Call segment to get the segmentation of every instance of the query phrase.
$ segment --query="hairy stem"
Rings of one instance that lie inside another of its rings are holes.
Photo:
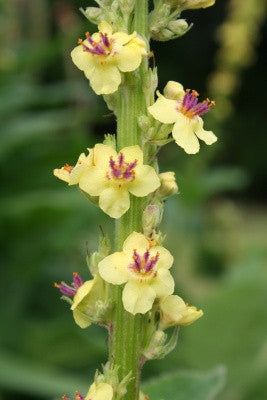
[[[110,345],[110,361],[119,366],[119,378],[122,379],[131,372],[131,380],[127,387],[127,393],[124,397],[125,400],[138,400],[139,396],[140,376],[140,370],[139,366],[140,358],[140,348],[142,341],[142,334],[144,327],[142,325],[145,321],[144,316],[139,314],[135,316],[125,311],[122,302],[122,288],[118,286],[113,286],[113,297],[115,306],[113,330]],[[117,146],[119,150],[126,146],[137,145],[142,146],[141,134],[138,124],[138,116],[146,113],[146,108],[145,97],[142,89],[145,75],[147,71],[147,62],[145,59],[137,72],[125,74],[125,80],[118,93],[119,98],[117,116]],[[131,205],[129,211],[115,223],[115,247],[116,251],[121,251],[123,242],[132,231],[141,231],[141,217],[143,209],[143,198],[131,197]],[[133,27],[145,40],[148,36],[148,0],[136,0],[134,15]]]

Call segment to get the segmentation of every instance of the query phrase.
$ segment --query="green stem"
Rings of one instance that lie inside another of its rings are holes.
[[[125,400],[138,400],[140,387],[140,348],[142,341],[142,334],[143,330],[142,323],[145,317],[139,314],[135,316],[125,311],[122,302],[122,288],[118,286],[113,286],[113,297],[115,305],[112,335],[110,346],[110,361],[119,366],[119,379],[122,379],[131,372],[131,380],[127,386],[127,394],[122,398]],[[138,116],[146,113],[146,108],[145,97],[142,89],[145,75],[147,71],[147,60],[144,60],[138,71],[130,74],[125,74],[125,79],[119,90],[118,96],[117,127],[117,146],[119,150],[126,146],[137,145],[142,146],[141,134],[138,124]],[[142,231],[141,218],[143,207],[143,199],[131,196],[131,205],[129,210],[123,217],[116,221],[115,228],[115,247],[116,251],[121,251],[124,240],[134,231]],[[148,0],[136,0],[134,15],[133,27],[145,40],[148,36]]]

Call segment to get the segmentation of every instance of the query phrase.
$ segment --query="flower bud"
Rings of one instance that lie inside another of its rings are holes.
[[[164,199],[177,193],[178,192],[178,188],[177,184],[175,180],[175,173],[172,171],[168,171],[170,172],[167,172],[159,174],[160,182],[161,180],[161,185],[159,189],[158,188],[158,193],[160,198]]]
[[[99,242],[98,251],[93,252],[91,255],[87,256],[87,264],[92,275],[94,275],[98,273],[98,266],[99,262],[109,255],[111,247],[109,237],[106,235],[100,235],[99,240]]]
[[[95,24],[99,24],[104,18],[104,15],[101,9],[97,7],[87,7],[85,10],[81,8],[80,9],[80,10],[85,16],[88,20]]]
[[[115,135],[109,134],[105,134],[104,137],[103,145],[104,143],[105,145],[113,147],[115,150],[116,148],[116,139]]]
[[[179,20],[172,21],[169,23],[167,27],[177,36],[181,36],[185,34],[188,31],[189,27],[189,26],[185,19],[177,19]]]
[[[191,324],[203,315],[203,310],[197,310],[195,306],[190,306],[184,302],[182,298],[176,295],[171,295],[161,299],[160,304],[161,315],[160,320],[160,327],[162,330],[175,325],[184,326]]]
[[[148,360],[150,360],[160,358],[162,355],[163,349],[168,335],[161,330],[157,330],[153,335],[149,344],[145,350],[144,349],[143,356]]]
[[[184,96],[184,89],[182,85],[182,84],[179,83],[174,81],[168,81],[168,82],[164,89],[164,95],[167,99],[176,100],[181,100]]]
[[[144,234],[147,236],[150,236],[160,223],[162,218],[162,204],[156,205],[149,204],[145,209],[143,213],[142,223],[143,227]]]

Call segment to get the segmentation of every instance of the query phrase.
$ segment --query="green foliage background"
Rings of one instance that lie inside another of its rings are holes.
[[[91,91],[86,80],[70,61],[70,51],[84,31],[93,29],[78,12],[78,7],[92,5],[91,1],[51,0],[1,0],[0,5],[0,109],[1,221],[1,268],[0,399],[54,399],[64,392],[70,393],[76,388],[86,390],[88,380],[106,358],[106,332],[95,327],[84,331],[75,326],[67,306],[61,302],[52,282],[63,279],[68,281],[73,271],[78,271],[85,279],[88,273],[85,261],[87,241],[90,252],[96,248],[99,225],[112,236],[113,228],[108,218],[84,200],[75,188],[70,188],[53,177],[52,169],[66,163],[73,164],[80,153],[102,139],[104,133],[114,133],[115,119],[105,107],[104,102]],[[266,59],[266,26],[255,48],[257,55],[250,67],[239,72],[240,86],[230,99],[235,111],[226,119],[209,118],[209,126],[218,133],[219,141],[215,149],[202,148],[198,156],[187,156],[179,148],[169,144],[160,155],[161,171],[175,170],[180,192],[167,203],[162,231],[167,232],[167,244],[176,259],[174,272],[179,292],[186,300],[204,309],[205,316],[194,325],[181,330],[178,348],[163,360],[147,363],[143,375],[148,379],[170,372],[168,387],[177,381],[188,390],[186,398],[176,392],[172,400],[205,400],[213,398],[209,388],[209,380],[216,380],[225,366],[227,370],[227,384],[221,396],[224,400],[264,400],[267,396],[267,349],[266,272],[267,239],[264,176],[266,140],[264,131],[266,82],[263,64]],[[160,88],[170,79],[180,81],[206,95],[208,78],[216,67],[216,55],[219,45],[215,34],[227,16],[227,1],[219,2],[214,8],[184,14],[195,26],[185,37],[173,42],[152,44],[159,70]],[[152,400],[161,394],[151,381],[146,388]],[[184,370],[200,370],[188,377]]]

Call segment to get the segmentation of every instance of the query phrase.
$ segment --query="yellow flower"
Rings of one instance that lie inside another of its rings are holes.
[[[113,389],[111,385],[107,383],[103,382],[99,382],[101,383],[94,383],[90,386],[89,391],[86,396],[85,399],[86,400],[112,400],[113,396]]]
[[[160,304],[161,315],[160,324],[160,328],[164,329],[168,327],[176,325],[185,326],[191,324],[203,315],[203,310],[197,310],[195,306],[190,306],[184,302],[182,298],[176,295],[171,295],[161,299]]]
[[[87,156],[83,153],[80,155],[78,160],[75,166],[73,167],[67,164],[61,168],[59,169],[54,169],[53,173],[54,173],[55,176],[71,185],[78,184],[80,178],[87,168],[92,166],[93,165],[94,165],[93,157],[93,153],[92,149],[88,149],[89,153]]]
[[[94,149],[94,165],[83,173],[79,181],[79,185],[82,190],[92,196],[99,196],[99,207],[112,218],[119,218],[130,208],[130,199],[129,192],[135,196],[139,197],[143,197],[156,190],[160,185],[160,181],[155,171],[151,166],[143,165],[143,153],[139,146],[132,146],[122,149],[118,155],[113,147],[102,144],[97,144]]]
[[[203,127],[203,121],[200,116],[208,112],[215,103],[207,99],[202,102],[198,102],[198,93],[188,89],[185,91],[177,87],[176,91],[177,99],[167,98],[159,93],[157,101],[151,106],[148,109],[155,119],[165,124],[174,124],[172,134],[177,144],[184,149],[187,154],[194,154],[198,152],[200,147],[198,139],[203,140],[206,144],[210,145],[216,142],[217,138],[212,131],[206,131]],[[171,91],[166,89],[167,94]]]
[[[107,22],[103,21],[98,26],[99,32],[94,33],[91,37],[89,33],[86,34],[87,38],[85,40],[79,39],[79,45],[72,51],[71,56],[74,63],[78,68],[84,72],[96,94],[110,94],[116,92],[121,82],[121,72],[128,72],[136,70],[140,65],[143,56],[147,54],[145,42],[137,36],[136,31],[130,35],[123,32],[112,32],[112,28]]]
[[[78,273],[74,272],[73,275],[73,281],[71,285],[67,285],[63,280],[60,284],[56,283],[54,284],[60,291],[65,297],[73,297],[73,300],[71,308],[73,312],[73,316],[76,324],[82,328],[86,328],[93,322],[99,321],[104,314],[107,309],[108,305],[104,301],[104,292],[105,290],[104,285],[104,281],[97,275],[91,280],[84,282]]]
[[[127,311],[133,314],[141,313],[143,314],[150,310],[156,297],[161,297],[170,295],[174,289],[174,281],[169,271],[173,263],[173,258],[169,251],[160,246],[154,245],[142,233],[132,232],[124,242],[122,252],[117,252],[110,255],[103,259],[99,264],[99,273],[103,279],[112,284],[117,285],[126,284],[123,290],[122,298],[124,307]]]

